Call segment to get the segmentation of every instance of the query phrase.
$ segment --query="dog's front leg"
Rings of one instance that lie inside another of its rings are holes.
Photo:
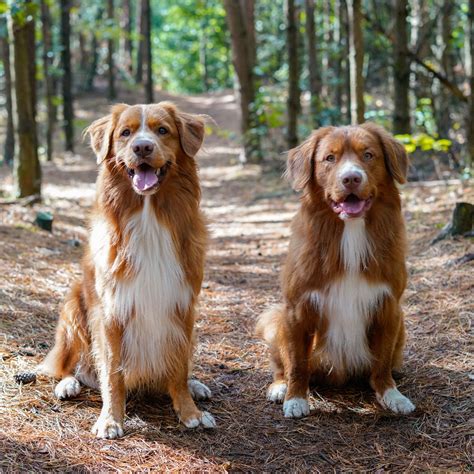
[[[401,326],[403,322],[401,310],[398,303],[391,297],[385,299],[383,304],[375,316],[369,337],[369,344],[373,359],[371,370],[370,383],[376,394],[378,402],[384,407],[396,413],[407,414],[415,410],[413,403],[398,390],[392,376],[392,372],[396,347],[400,334]]]
[[[100,387],[103,405],[100,416],[91,431],[100,438],[112,439],[123,436],[123,422],[125,410],[125,386],[123,372],[121,366],[121,358],[122,338],[123,330],[116,323],[103,321],[100,324],[99,334],[96,341],[96,355],[97,363],[100,379]]]
[[[310,368],[309,364],[314,332],[307,310],[303,305],[299,304],[294,308],[287,308],[287,316],[283,324],[284,340],[282,354],[288,386],[283,407],[284,416],[290,418],[298,418],[309,414],[308,392],[309,388]]]

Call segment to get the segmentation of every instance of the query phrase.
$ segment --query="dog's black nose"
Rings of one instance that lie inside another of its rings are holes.
[[[132,148],[133,151],[137,157],[139,157],[143,158],[148,156],[152,153],[154,149],[154,145],[151,141],[143,139],[138,139],[133,143]]]
[[[357,171],[350,171],[341,176],[341,181],[344,187],[349,190],[353,190],[357,188],[362,182],[362,178],[363,178],[361,173]]]

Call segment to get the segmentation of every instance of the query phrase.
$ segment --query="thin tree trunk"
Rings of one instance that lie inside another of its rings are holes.
[[[62,83],[63,105],[63,115],[65,139],[65,145],[66,151],[74,152],[74,117],[73,104],[72,81],[71,61],[70,42],[70,18],[71,0],[61,0],[61,29],[60,33],[61,41],[61,65],[63,70]]]
[[[51,76],[52,58],[53,53],[51,31],[51,17],[47,0],[41,0],[41,17],[42,25],[43,47],[43,69],[45,92],[44,90],[47,111],[46,128],[46,152],[48,161],[52,161],[53,147],[53,138],[55,118],[55,113],[53,103],[54,87]]]
[[[297,9],[295,5],[295,0],[286,0],[287,32],[287,40],[288,62],[289,69],[288,76],[289,83],[287,108],[288,110],[288,126],[287,137],[288,147],[292,148],[296,146],[298,142],[297,125],[300,106],[300,97],[298,57],[298,20]]]
[[[337,48],[336,59],[334,66],[334,74],[336,81],[334,88],[335,94],[335,105],[338,112],[339,120],[342,120],[342,115],[343,99],[342,101],[344,80],[343,73],[343,67],[342,26],[342,22],[343,18],[342,13],[342,0],[335,0],[335,15],[334,42]]]
[[[350,57],[350,31],[348,13],[348,9],[347,0],[342,0],[342,14],[343,26],[345,33],[345,40],[344,44],[345,52],[345,58],[344,62],[345,68],[345,94],[346,122],[351,124],[351,82]]]
[[[252,109],[255,98],[255,79],[253,69],[255,58],[255,38],[254,25],[252,21],[254,14],[253,12],[254,4],[253,0],[225,0],[224,5],[232,43],[232,59],[239,86],[239,98],[241,114],[241,127],[244,145],[245,155],[245,160],[249,162],[257,162],[261,161],[259,137],[255,130],[256,123],[255,114]]]
[[[321,100],[320,102],[321,92],[321,88],[320,67],[317,52],[316,43],[317,45],[315,22],[315,5],[314,0],[305,0],[306,20],[306,30],[308,57],[309,89],[311,98],[310,99],[311,116],[313,125],[316,129],[320,124],[320,117],[319,119]]]
[[[87,76],[86,82],[86,86],[85,90],[91,92],[94,88],[94,80],[97,74],[97,70],[99,58],[99,46],[96,32],[93,31],[91,43],[91,60],[88,71]],[[99,7],[97,11],[96,21],[96,25],[99,25],[102,19],[104,13],[103,9]]]
[[[13,89],[11,69],[10,52],[10,41],[6,16],[2,16],[0,19],[0,29],[4,31],[4,35],[0,37],[0,42],[1,54],[5,78],[4,82],[5,86],[5,96],[7,117],[6,130],[6,136],[4,146],[4,162],[10,166],[13,162],[15,151],[15,137],[13,113],[13,97],[12,93]]]
[[[114,51],[114,37],[110,36],[107,43],[108,45],[108,97],[110,101],[115,100],[117,95],[116,91],[115,82],[115,76]],[[107,0],[107,9],[108,19],[111,25],[113,24],[114,20],[114,0]]]
[[[362,73],[363,67],[364,51],[362,27],[361,0],[347,0],[348,12],[348,20],[350,33],[349,38],[350,53],[349,57],[350,63],[351,110],[351,124],[363,123],[365,110],[364,101],[364,82]]]
[[[444,75],[450,80],[454,82],[453,68],[451,54],[452,49],[450,45],[452,37],[452,18],[454,7],[453,2],[444,2],[441,8],[441,14],[439,20],[439,27],[438,42],[440,53],[440,62]],[[444,86],[437,81],[438,99],[436,119],[439,136],[443,138],[448,138],[451,124],[449,109],[450,111],[451,100],[450,95]]]
[[[393,48],[393,53],[394,101],[393,128],[394,133],[404,134],[409,134],[411,129],[410,125],[409,102],[410,68],[410,61],[408,55],[408,33],[407,28],[408,0],[394,0],[393,4],[395,19],[395,42]]]
[[[122,27],[125,33],[125,37],[123,43],[123,55],[128,72],[131,74],[133,73],[133,44],[131,36],[132,36],[132,4],[131,0],[123,0],[123,16]]]
[[[147,0],[137,0],[137,29],[139,34],[139,38],[137,48],[135,83],[140,84],[143,82],[143,70],[144,48],[145,48],[144,41],[144,34],[146,18],[145,18],[143,13],[144,9],[144,4]]]
[[[23,8],[28,8],[29,14],[26,19],[19,20],[18,15],[12,15],[12,20],[14,52],[14,62],[15,80],[18,147],[14,164],[14,176],[15,192],[17,197],[24,197],[41,193],[41,169],[38,155],[34,100],[36,96],[34,91],[36,83],[31,75],[31,40],[34,36],[35,26],[34,13],[29,7],[32,3],[28,1],[23,4]]]
[[[470,76],[470,84],[469,111],[467,123],[468,151],[467,166],[471,168],[474,162],[474,69],[473,65],[474,51],[474,0],[470,0],[469,3],[469,36],[471,65]]]
[[[143,15],[145,19],[144,24],[144,51],[146,67],[145,86],[145,96],[147,103],[153,103],[153,66],[152,53],[151,30],[151,15],[150,0],[143,0]]]

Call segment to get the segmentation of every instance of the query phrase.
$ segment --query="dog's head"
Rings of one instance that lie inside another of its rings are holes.
[[[112,168],[129,180],[135,192],[142,195],[155,194],[170,173],[170,169],[175,169],[180,158],[191,159],[196,155],[202,144],[204,136],[204,117],[181,112],[171,102],[162,102],[157,104],[129,106],[125,104],[118,104],[112,107],[110,114],[92,123],[85,132],[91,135],[91,145],[97,157],[98,164],[105,162]]]
[[[370,208],[375,199],[395,180],[400,183],[406,182],[408,162],[407,155],[403,146],[381,127],[372,123],[366,123],[359,126],[335,127],[325,127],[315,131],[304,143],[289,152],[286,174],[296,191],[307,189],[311,192],[317,189],[322,190],[324,199],[334,212],[342,219],[362,217]]]

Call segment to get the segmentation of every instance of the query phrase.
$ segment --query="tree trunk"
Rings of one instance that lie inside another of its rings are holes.
[[[111,34],[108,40],[107,45],[108,43],[108,99],[113,102],[117,96],[115,84],[115,77],[114,52],[114,39]],[[107,0],[107,13],[110,26],[114,23],[114,0]]]
[[[306,24],[307,49],[308,53],[308,69],[309,77],[310,105],[312,122],[314,129],[321,125],[319,116],[321,107],[321,88],[320,67],[318,58],[316,45],[317,41],[315,23],[315,7],[314,0],[305,0]]]
[[[335,6],[334,13],[335,17],[334,42],[337,48],[336,58],[334,66],[334,74],[336,82],[334,87],[335,95],[335,105],[337,109],[338,117],[338,121],[342,120],[343,94],[344,77],[343,64],[343,58],[344,54],[342,41],[343,33],[342,35],[343,19],[342,8],[343,2],[340,0],[335,0]]]
[[[344,62],[345,66],[345,102],[346,122],[351,124],[351,77],[350,54],[350,30],[348,14],[348,9],[347,0],[342,0],[342,4],[341,17],[345,34],[345,41],[344,45],[345,51],[345,58]]]
[[[143,0],[143,8],[142,13],[144,17],[144,52],[146,69],[145,84],[145,98],[147,103],[153,103],[154,100],[153,95],[153,66],[152,53],[151,30],[151,15],[150,0]]]
[[[474,60],[473,62],[474,54],[474,0],[469,0],[469,36],[471,64],[470,77],[470,93],[468,111],[469,109],[467,130],[468,142],[468,150],[467,167],[472,168],[474,161]]]
[[[454,82],[452,54],[452,49],[450,44],[452,39],[452,18],[454,7],[453,2],[444,2],[441,8],[441,14],[439,18],[439,26],[438,43],[440,54],[439,60],[445,77]],[[451,95],[442,84],[437,81],[438,99],[436,118],[438,133],[441,138],[448,138],[451,125],[450,109],[451,107]]]
[[[51,18],[49,8],[48,0],[41,0],[41,17],[42,25],[43,47],[43,70],[45,91],[44,92],[47,110],[46,129],[46,152],[48,161],[52,161],[53,145],[53,138],[55,118],[55,112],[53,102],[54,90],[54,86],[51,75],[52,59],[53,52],[51,30]]]
[[[99,58],[99,46],[96,32],[94,30],[93,32],[91,44],[91,61],[89,67],[88,74],[87,72],[86,86],[85,90],[91,92],[94,88],[94,80],[97,74],[97,70]],[[100,24],[104,12],[102,8],[98,8],[97,12],[96,21],[96,25]]]
[[[288,113],[288,125],[287,140],[289,148],[294,148],[298,143],[297,124],[300,105],[299,71],[298,62],[298,20],[297,9],[295,5],[295,0],[286,0],[287,32],[287,38],[289,77],[288,101],[287,105]]]
[[[35,116],[35,106],[33,102],[36,96],[34,91],[36,83],[31,75],[31,40],[34,36],[35,30],[34,9],[30,8],[32,3],[28,1],[23,4],[23,8],[27,9],[28,15],[24,15],[26,19],[19,19],[17,15],[12,15],[12,20],[14,52],[14,61],[15,81],[18,147],[14,164],[14,175],[15,193],[17,197],[24,197],[41,193],[41,170],[37,147],[37,136]]]
[[[61,0],[61,26],[60,30],[61,44],[61,65],[63,70],[62,83],[63,105],[63,115],[65,139],[65,145],[66,151],[74,152],[74,117],[73,104],[72,81],[71,61],[70,42],[70,18],[71,0]]]
[[[137,47],[136,68],[135,80],[137,84],[141,84],[143,81],[143,71],[144,47],[144,38],[145,24],[146,20],[143,13],[144,9],[144,4],[147,0],[137,0],[137,30],[139,34],[139,38]]]
[[[132,4],[131,0],[123,0],[123,16],[122,27],[125,33],[125,37],[123,43],[123,55],[125,62],[129,74],[133,74],[133,53],[132,30]]]
[[[409,90],[410,76],[410,63],[408,55],[408,33],[407,28],[408,0],[393,0],[393,4],[395,19],[395,28],[393,52],[394,101],[393,128],[394,133],[403,134],[409,134],[411,129],[410,124]]]
[[[259,137],[255,130],[256,124],[255,112],[252,109],[255,98],[255,79],[253,69],[255,61],[255,33],[254,24],[252,20],[254,16],[253,10],[254,4],[253,0],[225,0],[224,5],[232,43],[232,59],[239,86],[239,99],[241,114],[241,128],[243,137],[245,157],[243,161],[254,162],[260,162],[261,160]]]
[[[4,73],[5,97],[7,117],[6,130],[6,136],[4,146],[4,162],[9,165],[13,163],[15,151],[15,137],[13,113],[13,97],[12,93],[13,89],[11,72],[10,49],[10,45],[7,21],[5,15],[0,18],[0,29],[3,34],[0,37],[1,56],[3,65]]]
[[[363,67],[364,51],[362,27],[361,0],[347,0],[349,29],[350,33],[349,38],[349,45],[350,53],[349,57],[350,65],[350,80],[351,102],[351,124],[363,123],[365,110],[364,101],[364,83],[362,71]]]

